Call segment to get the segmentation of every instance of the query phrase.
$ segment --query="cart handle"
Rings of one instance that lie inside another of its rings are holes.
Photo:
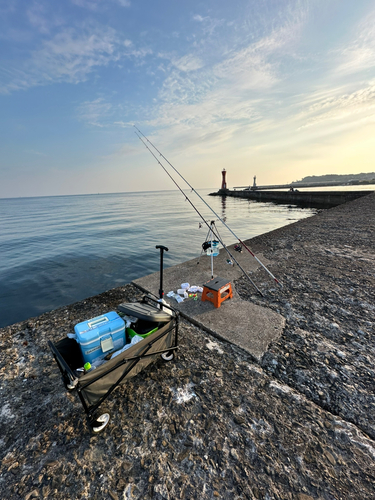
[[[157,300],[152,297],[148,295],[146,295],[142,298],[142,302],[144,302],[144,303],[148,301],[151,302],[156,305],[160,305],[159,298],[159,300]],[[179,311],[175,309],[171,306],[165,303],[163,303],[163,308],[166,308],[172,311],[176,317],[179,316]]]

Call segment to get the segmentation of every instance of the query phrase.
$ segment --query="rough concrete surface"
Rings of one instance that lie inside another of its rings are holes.
[[[375,252],[374,246],[375,224],[375,194],[341,206],[323,212],[316,216],[251,240],[253,248],[270,249],[265,255],[273,256],[272,268],[284,284],[284,290],[266,289],[264,299],[252,295],[251,301],[271,308],[286,318],[286,326],[282,335],[262,358],[262,366],[281,381],[302,392],[309,398],[324,408],[354,423],[374,439],[375,419],[374,372],[375,352],[374,332],[375,322]],[[235,285],[243,298],[250,298],[247,284],[241,278]],[[253,279],[262,280],[261,274],[255,274]]]
[[[251,240],[251,248],[268,259],[271,271],[285,284],[282,290],[277,290],[262,270],[256,269],[251,276],[263,290],[264,299],[257,295],[240,276],[233,283],[242,299],[284,317],[285,327],[258,362],[245,350],[217,338],[184,320],[181,325],[179,351],[174,361],[167,363],[158,360],[113,393],[103,407],[111,414],[111,422],[103,433],[92,437],[78,396],[64,389],[57,367],[48,351],[47,340],[60,340],[78,322],[114,309],[122,302],[140,298],[139,289],[128,285],[0,330],[0,425],[0,498],[13,499],[209,499],[320,500],[375,499],[375,406],[374,383],[375,348],[374,331],[375,318],[374,289],[375,282],[374,221],[375,196],[369,196]]]
[[[203,254],[203,256],[166,269],[163,274],[163,286],[166,301],[182,313],[189,320],[198,326],[218,336],[243,348],[259,361],[272,341],[276,339],[281,335],[285,322],[284,317],[270,309],[242,299],[238,294],[233,283],[233,299],[226,299],[218,309],[210,302],[201,302],[201,294],[198,294],[198,300],[188,299],[181,303],[177,303],[175,299],[169,299],[166,295],[169,291],[177,292],[186,281],[191,285],[201,286],[212,278],[211,269],[211,258]],[[219,256],[213,258],[214,277],[221,277],[231,283],[242,276],[242,272],[237,265],[229,265],[227,261],[231,257],[222,247]],[[234,250],[234,244],[227,247],[230,253],[247,273],[252,273],[261,267],[251,254],[245,250],[240,254]],[[159,272],[134,280],[135,284],[145,291],[158,296],[160,285],[160,273]],[[270,262],[260,254],[258,258],[266,265]],[[252,286],[248,280],[247,285]]]

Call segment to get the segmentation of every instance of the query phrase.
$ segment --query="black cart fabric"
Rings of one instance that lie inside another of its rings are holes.
[[[84,366],[84,362],[81,350],[79,345],[75,339],[71,339],[66,337],[56,343],[55,346],[61,355],[72,370],[79,368]]]

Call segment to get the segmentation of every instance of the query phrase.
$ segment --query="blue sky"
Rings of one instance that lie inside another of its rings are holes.
[[[220,187],[222,168],[226,167],[229,187],[249,185],[256,174],[258,184],[291,182],[309,174],[375,172],[375,5],[373,0],[254,0],[231,2],[224,0],[187,1],[147,0],[0,0],[0,197],[28,196],[173,189],[173,184],[134,134],[133,123],[143,131],[195,188]]]

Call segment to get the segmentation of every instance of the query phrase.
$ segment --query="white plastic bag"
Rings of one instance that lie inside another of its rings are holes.
[[[120,354],[134,345],[143,340],[143,337],[139,336],[140,335],[135,335],[132,339],[130,343],[126,344],[122,349],[113,353],[111,359],[112,359]]]
[[[200,292],[201,294],[203,291],[203,287],[197,286],[190,286],[188,290],[189,292],[194,293]]]
[[[131,324],[133,323],[133,324],[137,322],[138,320],[138,318],[131,316],[127,315],[123,315],[123,317],[122,317],[125,323],[125,328],[130,328]]]

